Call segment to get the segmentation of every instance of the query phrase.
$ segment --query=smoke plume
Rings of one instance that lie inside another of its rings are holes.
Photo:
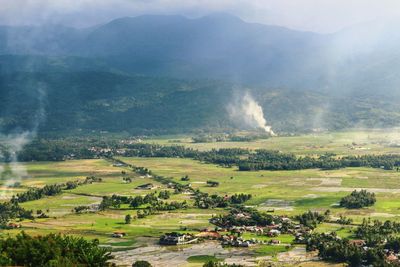
[[[2,185],[2,189],[0,192],[0,199],[4,199],[7,198],[6,193],[8,191],[17,183],[21,182],[22,178],[29,177],[25,165],[18,162],[18,156],[19,152],[36,137],[40,124],[45,120],[45,107],[46,91],[44,86],[41,84],[36,88],[37,96],[38,108],[33,117],[33,120],[30,129],[22,131],[15,130],[14,133],[8,134],[4,134],[0,132],[0,177],[3,182]]]
[[[231,120],[237,125],[242,127],[254,129],[262,129],[268,133],[272,136],[276,135],[268,124],[264,116],[263,110],[261,106],[256,102],[249,92],[247,92],[241,97],[238,95],[235,96],[233,101],[227,107],[228,112]]]

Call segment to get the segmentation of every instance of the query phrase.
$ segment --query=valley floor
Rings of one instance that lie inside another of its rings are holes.
[[[59,195],[19,204],[26,209],[44,211],[49,218],[37,218],[20,222],[21,228],[1,231],[0,236],[14,235],[22,230],[30,234],[36,235],[54,232],[83,236],[90,239],[97,238],[102,245],[112,247],[116,264],[129,267],[135,260],[147,260],[156,266],[201,266],[209,256],[224,260],[228,263],[238,263],[248,266],[254,266],[262,260],[282,266],[335,266],[319,261],[314,253],[306,253],[304,246],[291,244],[295,238],[286,234],[275,237],[282,243],[278,245],[257,245],[247,248],[223,248],[217,241],[211,241],[179,247],[162,247],[157,244],[158,238],[168,232],[196,232],[196,229],[215,228],[208,220],[214,215],[226,214],[227,210],[223,208],[209,209],[193,208],[193,200],[189,194],[171,194],[169,201],[187,201],[189,208],[182,210],[158,212],[140,219],[134,219],[131,224],[125,224],[124,218],[128,213],[136,217],[136,211],[124,204],[117,208],[77,213],[73,209],[79,206],[97,206],[104,196],[120,195],[129,196],[136,196],[164,190],[174,192],[165,185],[148,176],[136,174],[126,166],[117,166],[107,159],[73,160],[61,162],[36,162],[22,163],[18,168],[27,173],[20,179],[21,187],[11,189],[3,178],[1,188],[3,201],[10,199],[12,195],[25,191],[30,187],[43,187],[43,185],[84,179],[88,176],[100,177],[103,181],[82,185],[72,190],[65,190]],[[245,204],[262,211],[273,211],[273,215],[283,215],[291,217],[310,210],[323,212],[329,208],[332,219],[344,216],[353,219],[353,224],[345,226],[335,223],[322,223],[317,227],[316,232],[327,232],[336,231],[340,237],[351,237],[355,226],[365,218],[400,221],[400,176],[398,171],[367,168],[348,168],[336,170],[260,171],[244,172],[238,171],[236,167],[226,168],[189,159],[175,158],[153,158],[121,157],[117,159],[130,164],[147,168],[155,174],[170,178],[177,183],[186,184],[190,183],[193,188],[210,194],[227,195],[245,193],[254,196]],[[303,154],[319,154],[333,151],[343,155],[355,153],[400,153],[400,148],[389,144],[399,141],[396,132],[378,134],[373,132],[368,134],[350,133],[339,133],[316,136],[287,137],[275,138],[247,143],[213,143],[201,144],[185,143],[189,139],[183,138],[180,144],[202,149],[208,149],[212,147],[239,147],[277,149],[287,152],[297,152]],[[377,201],[373,207],[358,209],[345,209],[338,206],[340,199],[355,189],[362,189],[376,193]],[[245,233],[247,239],[255,238],[267,241],[272,238],[257,236],[251,233]],[[165,138],[151,141],[167,144],[177,142],[175,137],[170,143]],[[211,187],[206,184],[208,180],[219,181],[219,186]],[[153,189],[137,189],[140,185],[152,183]],[[113,232],[122,232],[127,234],[121,238],[112,237]],[[126,183],[121,177],[131,177],[132,183]],[[190,176],[190,181],[181,181],[181,177],[186,175]],[[366,148],[356,150],[350,147]]]

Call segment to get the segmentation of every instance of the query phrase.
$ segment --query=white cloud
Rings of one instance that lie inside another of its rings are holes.
[[[297,29],[324,32],[332,32],[351,25],[384,17],[400,16],[400,1],[396,0],[0,0],[0,24],[39,24],[47,22],[68,24],[75,26],[87,26],[106,22],[115,18],[125,16],[134,16],[144,14],[180,14],[192,17],[202,16],[211,12],[227,12],[238,16],[247,21],[281,25]]]

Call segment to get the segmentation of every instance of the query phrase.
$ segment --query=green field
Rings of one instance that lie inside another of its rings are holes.
[[[165,145],[181,145],[204,151],[216,148],[237,148],[260,149],[276,150],[293,153],[299,155],[318,155],[326,153],[334,153],[340,155],[353,155],[372,154],[395,153],[400,153],[400,129],[370,129],[366,130],[361,129],[357,130],[352,130],[336,132],[307,134],[298,136],[279,136],[267,139],[262,139],[249,142],[224,142],[202,143],[194,143],[190,137],[186,136],[166,136],[162,138],[151,138],[144,141],[151,143],[157,143]]]
[[[342,214],[351,217],[357,221],[366,216],[381,218],[400,216],[400,210],[398,204],[400,200],[400,177],[398,172],[367,168],[349,168],[331,171],[313,170],[287,171],[272,171],[240,172],[233,168],[226,168],[202,163],[189,159],[141,158],[121,158],[125,161],[138,166],[144,166],[161,175],[173,177],[176,181],[180,181],[180,177],[187,175],[192,179],[188,182],[195,188],[200,188],[203,192],[222,194],[249,193],[254,196],[247,204],[256,206],[261,209],[274,208],[277,213],[296,214],[312,209],[321,211],[329,209],[336,215]],[[376,193],[378,201],[374,207],[357,210],[350,210],[334,207],[336,202],[356,188],[364,188]],[[220,187],[209,187],[204,183],[210,179],[220,181]]]
[[[124,218],[128,213],[136,217],[136,211],[126,205],[116,209],[78,214],[73,212],[74,207],[82,205],[98,205],[104,196],[110,196],[114,194],[129,196],[145,195],[150,192],[170,189],[150,177],[141,176],[124,167],[114,167],[112,162],[102,159],[76,160],[60,162],[32,162],[21,164],[27,175],[21,178],[22,188],[6,188],[6,177],[2,178],[4,200],[32,186],[41,187],[45,185],[81,179],[92,175],[102,178],[102,182],[98,182],[80,186],[72,190],[66,190],[60,195],[22,203],[22,207],[33,210],[35,215],[38,209],[44,212],[50,217],[20,222],[23,231],[35,235],[55,232],[83,236],[87,238],[98,238],[103,245],[111,246],[116,253],[131,253],[132,249],[154,248],[154,255],[174,255],[174,250],[168,250],[161,253],[155,245],[159,236],[172,231],[197,233],[198,229],[215,227],[208,222],[212,215],[227,213],[226,209],[214,209],[210,210],[191,208],[184,210],[159,212],[142,219],[135,220],[130,224],[124,224]],[[254,197],[245,204],[264,211],[274,210],[274,214],[283,214],[291,216],[310,210],[321,211],[330,210],[333,218],[344,215],[353,219],[356,224],[364,218],[400,220],[400,174],[395,171],[367,168],[350,168],[335,170],[264,171],[250,172],[239,172],[236,167],[226,168],[189,159],[175,158],[118,158],[127,163],[148,168],[155,174],[171,178],[175,181],[184,184],[190,183],[192,187],[211,194],[230,195],[237,193],[249,193]],[[194,144],[189,142],[189,138],[181,138],[181,144],[202,149],[229,147],[266,148],[301,154],[319,154],[332,151],[340,155],[362,153],[400,153],[400,148],[387,145],[391,142],[396,142],[397,133],[373,132],[367,135],[360,135],[360,132],[327,134],[293,137],[281,137],[251,142]],[[342,197],[359,188],[363,188],[376,193],[377,201],[373,207],[351,210],[340,208],[336,205]],[[263,245],[248,249],[245,257],[266,257],[276,261],[282,253],[291,253],[287,247],[293,240],[293,236],[283,235],[278,237],[282,244],[278,246]],[[189,266],[200,266],[208,257],[227,258],[237,255],[235,250],[223,250],[217,255],[207,253],[207,248],[202,248],[203,254],[193,254],[188,247],[189,254],[183,262]],[[315,230],[319,232],[336,231],[341,237],[352,237],[351,226],[343,226],[333,223],[323,223]],[[187,194],[173,194],[169,201],[187,201],[191,207],[194,201]],[[363,150],[351,149],[346,145],[356,143],[355,137],[359,138],[360,146],[371,148]],[[140,190],[135,187],[150,182],[158,188],[151,190]],[[110,236],[116,231],[123,231],[128,235],[119,239]],[[16,234],[20,229],[2,230],[1,235]],[[206,180],[214,180],[220,183],[218,187],[208,187]],[[256,238],[268,242],[268,237],[260,237],[250,234],[245,234],[245,238]],[[166,144],[173,143],[166,139],[150,140]],[[127,184],[122,180],[123,176],[132,178],[132,183]],[[190,181],[182,182],[180,178],[186,175],[190,176]],[[172,142],[177,142],[176,136]]]

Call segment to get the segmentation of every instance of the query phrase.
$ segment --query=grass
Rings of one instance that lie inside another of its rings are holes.
[[[192,187],[200,189],[205,192],[220,194],[250,193],[254,197],[246,204],[255,206],[266,210],[272,208],[268,206],[269,200],[277,200],[287,204],[280,207],[275,207],[275,213],[293,215],[310,210],[324,211],[329,208],[335,216],[340,214],[352,217],[357,221],[366,216],[380,218],[389,212],[394,216],[400,216],[400,210],[396,206],[396,202],[400,200],[400,193],[379,192],[380,189],[397,191],[400,187],[398,173],[394,171],[368,168],[348,168],[330,171],[313,169],[309,170],[287,171],[274,171],[240,172],[233,168],[226,168],[204,163],[189,159],[163,158],[120,158],[123,160],[134,165],[146,167],[161,175],[172,177],[175,181],[180,182],[180,176],[189,175]],[[354,211],[333,207],[344,196],[348,194],[355,188],[364,188],[377,191],[377,204],[371,208],[362,210],[357,215]],[[219,187],[209,187],[204,183],[210,179],[220,181]]]
[[[400,188],[394,182],[398,180],[396,172],[365,168],[352,168],[329,171],[316,170],[240,172],[233,168],[225,168],[188,159],[152,158],[120,158],[124,161],[149,168],[158,174],[171,177],[179,183],[182,176],[189,175],[192,186],[206,192],[219,194],[250,193],[254,196],[247,204],[263,210],[274,208],[276,213],[291,216],[310,210],[324,211],[329,208],[333,216],[345,215],[357,222],[368,216],[379,219],[397,219],[400,214],[398,204],[400,197],[399,193],[377,193],[377,204],[367,209],[353,210],[331,207],[349,192],[340,189],[348,188],[360,181],[366,186],[374,186],[378,188]],[[138,185],[154,181],[149,178],[141,178],[131,173],[134,182],[126,185],[122,180],[121,169],[113,167],[109,162],[102,160],[85,160],[56,163],[28,163],[28,170],[32,170],[32,177],[30,183],[39,185],[51,177],[56,177],[57,181],[67,181],[93,174],[103,178],[103,182],[86,185],[65,192],[61,195],[20,204],[27,209],[42,210],[52,218],[23,223],[23,230],[32,233],[56,232],[69,233],[100,239],[102,243],[111,244],[116,241],[110,237],[113,231],[121,230],[127,232],[129,242],[135,240],[139,237],[157,237],[163,233],[173,231],[179,231],[184,227],[191,229],[208,227],[212,228],[208,221],[212,214],[224,213],[224,210],[206,210],[192,209],[174,212],[162,212],[134,222],[130,225],[123,224],[126,214],[137,214],[127,206],[122,210],[110,210],[98,213],[73,214],[72,210],[74,206],[100,203],[100,196],[113,194],[130,195],[144,195],[151,191],[134,189]],[[172,195],[171,200],[194,202],[187,195]],[[209,178],[220,182],[220,187],[207,187],[205,183]],[[283,201],[283,206],[273,207],[268,206],[271,200]],[[279,237],[282,243],[291,243],[292,239],[283,235]],[[328,183],[336,178],[342,181],[334,186]],[[319,190],[323,188],[338,188],[331,192]],[[167,189],[161,185],[157,191]],[[321,184],[328,181],[327,185],[321,187]],[[335,226],[336,230],[341,226]]]
[[[194,255],[196,256],[191,256],[186,260],[190,263],[206,263],[210,261],[214,261],[215,262],[220,261],[222,260],[215,257],[216,256],[204,255]]]
[[[115,178],[121,176],[121,168],[113,167],[111,163],[102,159],[92,159],[88,160],[74,160],[58,162],[30,162],[20,163],[18,167],[21,173],[27,173],[21,177],[21,184],[24,186],[41,186],[73,180],[79,179],[83,179],[88,176],[97,176],[105,178]],[[0,181],[4,184],[5,178]],[[6,164],[5,169],[10,168]]]
[[[170,136],[153,138],[144,141],[151,143],[157,143],[165,145],[171,145],[173,144],[186,146],[201,150],[209,150],[215,148],[238,148],[261,149],[278,150],[286,152],[294,153],[298,155],[315,155],[327,153],[334,153],[340,155],[382,154],[385,153],[399,153],[399,148],[392,145],[400,143],[400,138],[399,129],[395,128],[393,129],[370,129],[366,130],[360,129],[354,129],[336,132],[307,134],[298,136],[280,136],[272,138],[258,140],[250,142],[234,142],[200,143],[192,143],[191,137],[185,136]]]
[[[23,203],[20,204],[20,206],[28,210],[36,210],[40,209],[48,215],[53,217],[54,216],[59,216],[71,213],[73,208],[77,206],[84,205],[98,204],[101,202],[101,198],[96,197],[82,196],[67,193],[63,193],[65,194],[60,195]]]
[[[128,241],[114,242],[112,244],[113,246],[120,247],[130,247],[134,245],[135,243],[136,245],[136,241],[134,240],[126,240]]]
[[[180,183],[189,183],[180,181],[181,176],[189,175],[192,187],[211,194],[228,195],[239,193],[250,193],[254,197],[245,204],[264,211],[274,209],[274,214],[293,216],[308,210],[324,211],[329,208],[333,217],[343,215],[353,219],[355,223],[360,223],[365,216],[374,219],[400,221],[400,193],[399,172],[368,168],[349,168],[329,171],[316,169],[292,171],[272,171],[240,172],[235,168],[226,168],[189,159],[171,158],[119,158],[128,163],[149,168],[156,174],[170,177]],[[80,179],[93,175],[102,178],[104,182],[85,185],[72,190],[65,191],[60,195],[20,204],[27,209],[44,211],[51,218],[20,222],[23,229],[3,230],[0,236],[14,235],[22,230],[30,234],[36,235],[54,232],[82,236],[89,239],[98,238],[101,244],[110,245],[117,250],[123,250],[155,243],[159,236],[167,232],[189,232],[196,233],[198,228],[215,228],[209,222],[211,215],[227,213],[225,209],[204,210],[192,208],[185,210],[158,213],[128,224],[124,224],[124,217],[128,214],[135,216],[137,212],[124,205],[122,209],[115,209],[94,213],[73,214],[72,210],[74,206],[100,203],[102,196],[109,196],[113,194],[133,196],[146,194],[154,191],[134,189],[140,184],[151,183],[161,186],[156,191],[168,189],[150,178],[142,178],[125,168],[113,167],[111,163],[103,159],[77,160],[61,162],[29,162],[22,165],[28,174],[22,178],[22,187],[10,190],[3,190],[5,199],[34,185],[40,187],[44,185]],[[357,131],[290,137],[281,137],[252,142],[192,144],[187,137],[173,137],[180,140],[179,144],[204,150],[212,148],[229,147],[264,148],[299,154],[321,154],[327,152],[333,152],[339,155],[377,153],[400,153],[400,148],[390,146],[391,142],[400,143],[400,136],[393,132],[373,131],[369,133]],[[332,206],[355,188],[365,188],[372,191],[376,191],[377,201],[374,206],[356,210],[350,210]],[[251,248],[257,256],[275,256],[279,253],[287,251],[286,244],[291,244],[294,237],[290,235],[281,235],[273,239],[279,239],[282,245],[262,245]],[[340,237],[351,237],[354,226],[343,226],[333,223],[322,223],[315,231],[320,232],[336,231]],[[195,255],[188,258],[188,264],[196,265],[208,261],[209,255]],[[194,202],[188,195],[173,194],[170,200]],[[272,239],[244,232],[243,238],[248,239],[254,238],[266,241]],[[132,179],[132,184],[123,183],[121,171],[126,171]],[[114,231],[124,231],[127,237],[120,239],[110,237]],[[221,184],[217,187],[209,187],[204,183],[208,180],[216,180]],[[146,141],[168,144],[173,144],[167,139],[155,139]],[[362,148],[370,149],[352,149],[351,146]]]
[[[294,240],[294,239],[293,235],[285,234],[280,235],[276,237],[268,237],[264,235],[257,235],[253,233],[247,232],[245,233],[243,233],[241,237],[246,240],[254,239],[262,241],[279,240],[282,244],[286,245],[291,244]]]
[[[255,249],[257,256],[275,256],[279,253],[286,252],[290,250],[290,247],[283,245],[259,245],[259,247]]]

